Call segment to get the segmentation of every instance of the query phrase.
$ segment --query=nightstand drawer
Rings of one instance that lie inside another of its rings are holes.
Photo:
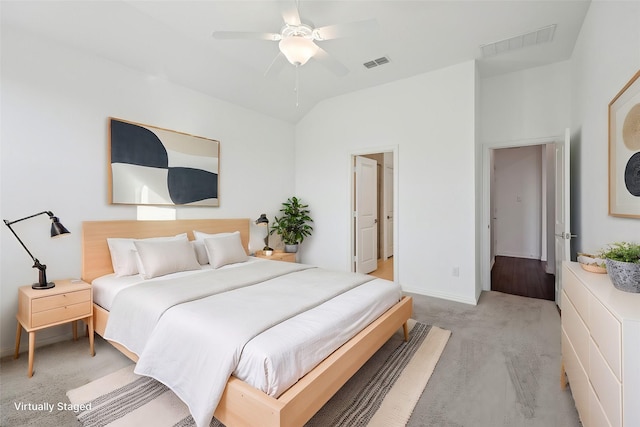
[[[32,319],[31,326],[35,328],[41,326],[55,323],[79,317],[84,315],[89,316],[91,312],[91,302],[89,300],[75,304],[70,304],[44,311],[40,311],[32,314]]]
[[[277,250],[272,253],[272,255],[267,255],[262,251],[257,251],[255,254],[256,257],[275,261],[279,261],[290,262],[294,263],[297,262],[296,257],[296,253],[291,253],[285,252],[281,250]]]
[[[275,260],[289,262],[295,262],[295,254],[291,253],[283,253],[275,252],[270,258],[270,259]]]
[[[61,308],[83,302],[89,302],[91,298],[91,291],[87,289],[79,291],[71,292],[40,298],[34,298],[32,301],[32,312],[35,319],[36,313],[57,308]]]

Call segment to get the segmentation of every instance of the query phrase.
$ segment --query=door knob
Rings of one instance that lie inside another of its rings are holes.
[[[566,232],[557,234],[556,232],[555,236],[558,237],[562,238],[566,240],[569,240],[574,237],[577,237],[577,235],[569,233],[570,232]]]

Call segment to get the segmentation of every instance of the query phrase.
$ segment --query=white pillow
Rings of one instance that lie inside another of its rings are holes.
[[[247,261],[248,257],[242,245],[240,233],[237,231],[223,236],[210,237],[204,240],[205,247],[208,255],[210,265],[214,268],[218,268],[228,264]]]
[[[144,279],[148,279],[176,272],[201,269],[190,241],[181,239],[179,240],[151,241],[145,241],[139,240],[134,242],[141,265],[140,273]]]
[[[232,234],[234,233],[228,232],[211,234],[202,232],[195,230],[193,230],[194,237],[196,241],[202,241],[206,239],[206,238],[217,237],[227,236]]]
[[[151,241],[174,240],[178,239],[183,240],[188,240],[186,232],[175,236],[165,237],[159,237],[144,239],[120,238],[107,238],[107,241],[111,257],[113,270],[116,276],[120,277],[138,274],[137,256],[134,241],[138,240]]]
[[[204,265],[208,264],[209,262],[208,256],[206,250],[203,240],[193,240],[195,241],[191,241],[191,243],[195,252],[197,260],[198,260],[199,264]]]

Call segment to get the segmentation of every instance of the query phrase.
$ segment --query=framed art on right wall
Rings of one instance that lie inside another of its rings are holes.
[[[640,71],[638,71],[609,104],[609,215],[634,218],[640,218]]]

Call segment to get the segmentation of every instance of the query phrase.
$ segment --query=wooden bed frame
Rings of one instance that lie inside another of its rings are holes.
[[[412,316],[412,298],[404,297],[399,302],[329,356],[276,399],[232,376],[228,382],[221,400],[215,412],[214,416],[228,427],[252,426],[277,427],[292,427],[304,425],[347,381],[399,328],[403,327],[406,341],[408,337],[407,320]],[[212,219],[201,220],[144,221],[126,220],[84,222],[82,234],[82,279],[89,283],[96,278],[113,272],[110,255],[106,239],[110,237],[143,238],[174,235],[186,232],[193,240],[193,230],[212,233],[240,231],[243,247],[248,248],[250,219]],[[110,313],[94,303],[94,329],[102,337]],[[137,356],[118,344],[111,343],[133,361],[137,361]]]

